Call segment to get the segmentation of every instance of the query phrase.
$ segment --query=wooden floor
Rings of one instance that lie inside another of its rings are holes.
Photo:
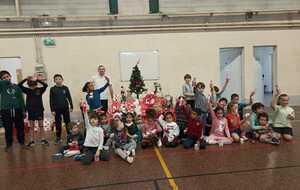
[[[294,141],[290,143],[284,143],[279,146],[275,146],[263,144],[249,144],[251,143],[229,145],[222,147],[214,146],[210,146],[205,150],[198,151],[190,150],[186,150],[181,147],[170,149],[163,148],[157,149],[138,150],[134,164],[130,165],[113,155],[110,161],[105,162],[101,161],[88,166],[84,166],[77,162],[70,159],[66,159],[58,161],[53,161],[50,155],[56,152],[58,147],[52,144],[48,147],[37,145],[29,150],[21,150],[17,144],[15,144],[13,150],[9,153],[4,152],[4,136],[0,135],[0,190],[85,190],[89,189],[96,190],[134,189],[138,190],[143,189],[157,190],[178,189],[188,190],[211,189],[240,189],[244,190],[263,189],[281,189],[285,190],[289,189],[293,190],[300,189],[300,109],[297,108],[296,117],[297,120],[293,122],[294,130]]]

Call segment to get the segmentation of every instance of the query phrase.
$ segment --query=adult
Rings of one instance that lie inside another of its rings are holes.
[[[25,106],[23,97],[22,92],[19,86],[15,84],[11,83],[11,76],[8,71],[2,70],[0,73],[0,97],[1,95],[0,101],[0,105],[1,115],[3,123],[5,130],[5,134],[6,146],[5,151],[8,151],[12,147],[13,141],[13,126],[16,128],[18,141],[23,148],[25,148],[24,143],[25,139],[24,130],[24,116]]]
[[[93,82],[95,86],[95,89],[99,89],[103,87],[108,82],[105,77],[106,76],[105,73],[106,70],[104,66],[103,65],[99,65],[98,68],[98,75],[93,76],[92,79]],[[102,106],[102,110],[106,112],[107,112],[108,108],[108,91],[109,91],[111,99],[113,100],[113,89],[111,83],[110,84],[109,88],[105,88],[107,89],[102,93],[101,94],[100,98]]]

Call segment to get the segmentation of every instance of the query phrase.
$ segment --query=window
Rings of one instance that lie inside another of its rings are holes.
[[[118,14],[118,0],[109,0],[109,4],[110,14],[115,15],[113,14]]]
[[[149,4],[150,14],[157,13],[159,13],[159,0],[149,0]]]

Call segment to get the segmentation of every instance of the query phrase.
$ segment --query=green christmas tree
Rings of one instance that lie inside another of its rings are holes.
[[[132,73],[131,75],[129,88],[131,91],[131,92],[136,94],[138,99],[141,94],[147,90],[145,87],[144,81],[141,75],[141,73],[138,67],[139,61],[141,60],[139,60],[137,64],[133,67]]]

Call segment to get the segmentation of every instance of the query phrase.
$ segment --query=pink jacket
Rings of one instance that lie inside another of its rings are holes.
[[[220,120],[217,118],[215,113],[213,109],[208,110],[210,111],[212,118],[212,127],[210,132],[211,136],[213,133],[213,135],[221,137],[225,137],[225,135],[226,133],[227,138],[228,137],[231,137],[228,125],[227,119],[224,116],[222,120]],[[222,131],[219,130],[220,122],[221,122],[224,121],[225,127],[224,125],[224,130]],[[224,135],[224,132],[225,130],[225,134]]]

